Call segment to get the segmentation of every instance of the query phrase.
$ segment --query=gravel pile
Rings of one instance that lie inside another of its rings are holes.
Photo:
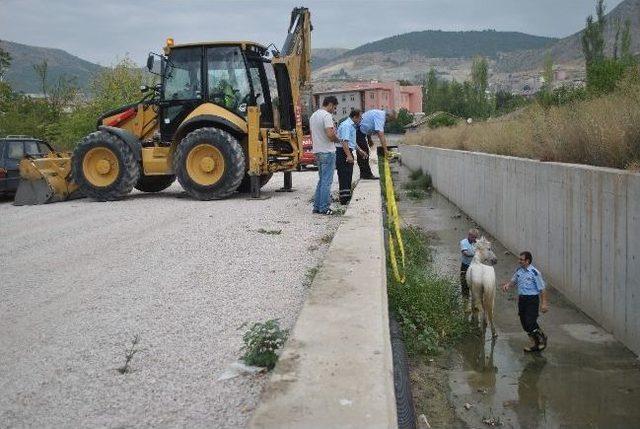
[[[172,426],[231,428],[244,427],[256,404],[267,376],[262,374],[217,381],[218,375],[239,358],[243,323],[278,318],[285,329],[292,326],[306,296],[305,273],[321,262],[328,246],[322,238],[335,231],[341,218],[312,215],[310,202],[317,178],[317,172],[294,173],[295,193],[274,193],[282,184],[282,175],[276,175],[263,191],[272,198],[253,202],[241,196],[221,201],[204,202],[188,199],[177,183],[160,194],[135,193],[124,201],[104,203],[80,200],[41,206],[15,207],[5,202],[0,205],[0,273],[0,427],[145,427]],[[125,363],[125,352],[135,335],[139,335],[138,353],[131,359],[131,372],[122,376],[117,370]],[[281,234],[266,234],[258,230],[281,230]]]

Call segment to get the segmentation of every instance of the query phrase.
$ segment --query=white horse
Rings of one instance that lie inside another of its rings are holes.
[[[496,287],[496,280],[495,271],[493,266],[498,263],[490,243],[483,235],[474,245],[475,254],[466,273],[466,278],[471,293],[469,303],[469,309],[473,317],[478,318],[478,313],[482,310],[483,314],[482,321],[482,332],[484,336],[488,322],[490,325],[493,339],[497,337],[493,319],[493,315]]]

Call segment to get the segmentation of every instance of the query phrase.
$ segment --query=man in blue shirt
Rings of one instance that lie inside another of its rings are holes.
[[[466,238],[460,241],[461,259],[460,280],[461,288],[461,292],[464,297],[469,297],[469,288],[466,279],[466,273],[473,258],[475,253],[474,244],[476,241],[479,234],[478,230],[474,228],[469,230]]]
[[[384,133],[385,122],[388,116],[384,110],[376,109],[366,110],[362,117],[359,128],[362,133],[366,135],[371,147],[373,145],[371,137],[374,134],[378,136],[384,154],[387,155],[387,142]]]
[[[336,143],[336,167],[338,175],[339,187],[339,197],[340,203],[344,205],[348,204],[351,198],[352,190],[351,192],[353,170],[354,164],[353,150],[359,150],[356,141],[356,128],[361,121],[362,115],[360,110],[352,110],[348,118],[341,123],[338,129],[338,135],[339,143]]]
[[[519,254],[519,262],[520,266],[515,272],[511,280],[501,285],[504,293],[511,287],[517,286],[518,294],[518,307],[521,324],[523,328],[531,338],[534,344],[524,349],[525,352],[543,351],[547,345],[547,337],[542,331],[537,322],[539,311],[546,313],[548,310],[548,303],[545,283],[540,272],[532,264],[532,253],[525,251]]]

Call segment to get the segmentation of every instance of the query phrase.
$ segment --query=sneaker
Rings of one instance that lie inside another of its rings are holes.
[[[320,214],[327,215],[333,215],[334,213],[334,211],[330,209],[328,209],[325,211],[320,213]]]

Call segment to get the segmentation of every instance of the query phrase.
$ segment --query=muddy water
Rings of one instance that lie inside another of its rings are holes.
[[[640,362],[636,356],[550,287],[550,311],[539,319],[539,323],[550,339],[548,349],[539,354],[527,354],[522,351],[529,341],[520,326],[517,314],[515,294],[498,292],[496,299],[495,316],[498,338],[493,343],[488,333],[486,340],[473,335],[435,361],[439,371],[443,371],[448,401],[446,408],[455,412],[455,427],[489,427],[483,420],[492,419],[507,428],[640,428]],[[422,200],[412,201],[405,196],[399,185],[399,209],[404,222],[422,227],[431,236],[436,268],[442,275],[457,276],[459,268],[458,243],[474,223],[443,197],[436,193]],[[517,258],[506,250],[502,244],[491,239],[500,263],[495,267],[499,284],[508,280],[517,265]],[[398,166],[396,180],[400,184],[407,180],[408,170]]]

